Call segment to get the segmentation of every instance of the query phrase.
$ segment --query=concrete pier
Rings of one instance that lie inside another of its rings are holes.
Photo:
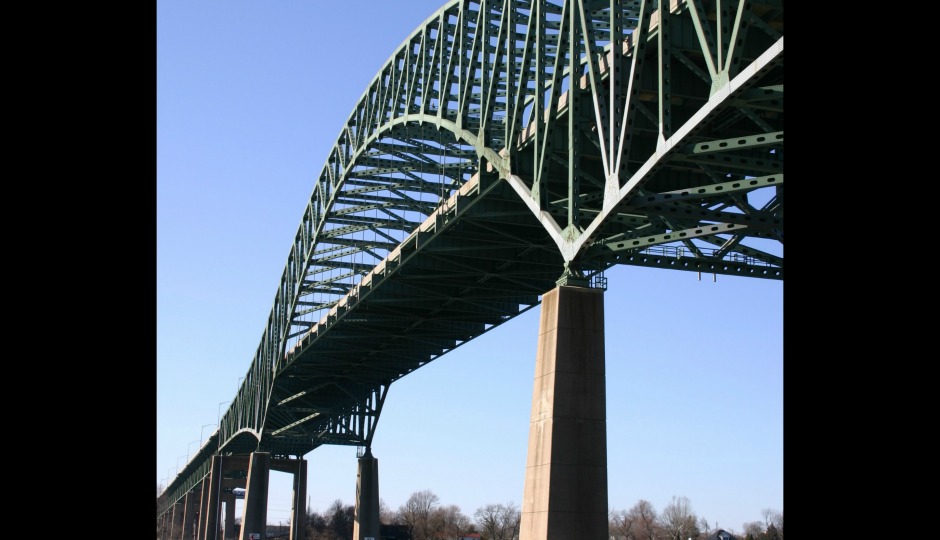
[[[229,493],[222,495],[221,500],[224,504],[225,508],[224,527],[224,531],[223,540],[236,540],[237,538],[235,526],[235,495],[232,493]]]
[[[542,301],[520,532],[520,540],[608,540],[606,424],[606,399],[603,290],[580,287],[560,286],[544,295]]]
[[[184,505],[182,501],[178,501],[173,506],[169,539],[170,538],[175,540],[181,537],[183,524]]]
[[[292,502],[290,522],[290,540],[301,540],[306,526],[306,500],[307,466],[306,460],[300,459],[271,459],[269,469],[293,475],[292,490]]]
[[[293,489],[290,540],[301,540],[306,524],[306,482],[307,470],[306,461],[301,459],[271,459],[268,453],[256,452],[249,455],[231,456],[216,455],[212,457],[209,473],[201,484],[200,515],[197,539],[202,540],[219,540],[250,539],[250,533],[256,533],[260,539],[266,537],[268,490],[271,469],[293,475]],[[236,534],[235,517],[236,517],[234,488],[246,489],[243,511],[241,532]],[[224,505],[224,523],[222,515]]]
[[[180,540],[192,540],[198,517],[199,500],[201,493],[194,489],[185,494],[184,500],[184,510],[182,534]]]
[[[241,533],[238,539],[243,540],[265,539],[267,527],[267,510],[270,464],[270,455],[266,452],[253,452],[250,457],[244,504]]]
[[[289,540],[301,540],[305,539],[306,518],[307,511],[306,507],[307,479],[307,462],[304,460],[298,460],[296,464],[296,471],[294,471],[291,523],[291,528]]]
[[[219,506],[222,477],[223,476],[222,465],[223,457],[217,455],[212,456],[210,472],[208,480],[205,484],[205,489],[207,496],[205,502],[205,518],[200,521],[200,540],[217,540]]]
[[[201,482],[200,499],[200,507],[196,532],[195,540],[203,540],[207,526],[208,511],[210,499],[209,495],[211,479],[207,477]]]
[[[160,519],[160,527],[158,531],[160,534],[159,540],[168,540],[170,518],[171,512],[164,512]]]
[[[354,521],[353,540],[379,540],[380,534],[379,499],[378,470],[378,461],[371,455],[371,450],[367,449],[365,453],[358,461],[355,514]]]

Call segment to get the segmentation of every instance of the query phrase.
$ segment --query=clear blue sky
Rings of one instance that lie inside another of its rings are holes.
[[[302,213],[330,149],[358,99],[392,52],[421,22],[444,4],[439,0],[278,1],[160,0],[157,4],[157,415],[156,482],[171,477],[214,429],[257,348]],[[739,532],[744,522],[760,520],[764,507],[783,512],[783,283],[775,281],[685,272],[623,267],[607,273],[606,314],[609,506],[624,510],[645,498],[660,512],[675,495],[688,497],[697,516]],[[379,463],[381,500],[395,510],[414,492],[429,489],[446,505],[455,504],[469,517],[484,504],[512,502],[521,508],[539,312],[538,307],[391,385],[372,450]],[[311,509],[324,512],[334,500],[355,503],[356,448],[327,446],[307,454]],[[288,520],[290,488],[286,475],[273,472],[268,521]]]

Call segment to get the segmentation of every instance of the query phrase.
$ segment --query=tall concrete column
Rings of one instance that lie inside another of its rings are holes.
[[[379,540],[380,534],[378,473],[378,463],[371,453],[371,449],[367,448],[365,453],[358,461],[356,497],[356,504],[354,522],[353,540]]]
[[[182,532],[180,540],[193,540],[193,532],[195,529],[195,521],[197,518],[197,512],[199,496],[194,490],[190,490],[185,496],[184,501],[184,512]]]
[[[307,475],[307,461],[298,458],[293,480],[293,493],[290,536],[290,540],[300,540],[304,538],[304,534],[306,519],[306,497]]]
[[[164,512],[160,519],[160,540],[169,540],[169,536],[170,520],[171,512],[167,511],[168,512]]]
[[[249,540],[251,534],[258,534],[261,540],[266,539],[268,491],[270,464],[270,455],[266,452],[253,452],[250,458],[248,472],[241,532],[239,536],[240,540]]]
[[[173,506],[170,530],[169,538],[175,540],[181,537],[182,533],[183,523],[184,506],[182,501],[178,501]]]
[[[209,501],[210,489],[210,478],[206,476],[201,483],[201,490],[198,520],[196,532],[196,540],[204,540],[206,533],[206,521],[208,517],[207,513]],[[210,476],[211,474],[211,467],[210,469]]]
[[[222,496],[221,500],[225,506],[224,531],[224,540],[236,540],[237,538],[235,526],[235,495],[232,493],[227,493]]]
[[[606,401],[603,290],[560,285],[543,296],[537,353],[520,534],[520,540],[608,540],[608,506],[606,435]]]
[[[221,493],[221,487],[223,472],[222,468],[223,456],[217,455],[213,455],[211,459],[210,471],[208,479],[204,484],[204,492],[206,492],[204,514],[204,518],[200,522],[200,540],[218,540],[219,504]]]

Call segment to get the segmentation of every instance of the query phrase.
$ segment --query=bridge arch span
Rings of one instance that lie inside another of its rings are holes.
[[[360,98],[331,148],[302,215],[261,339],[239,390],[220,422],[219,449],[236,452],[251,446],[280,455],[302,455],[322,444],[369,445],[390,383],[530,308],[570,269],[577,278],[590,279],[613,265],[626,264],[783,280],[783,3],[778,0],[717,1],[575,0],[453,0],[429,17],[393,52]],[[352,335],[363,336],[354,352],[344,352]]]
[[[258,431],[251,428],[242,428],[234,433],[225,441],[220,445],[218,450],[220,453],[243,454],[248,454],[257,450],[262,436]]]
[[[358,388],[337,380],[321,384],[336,391],[342,407],[297,406],[310,396],[289,378],[310,381],[298,358],[313,354],[307,343],[328,340],[322,331],[346,319],[367,294],[376,299],[374,283],[362,288],[363,280],[397,271],[412,240],[439,235],[448,219],[479,223],[448,204],[464,209],[485,200],[499,201],[479,219],[502,218],[475,231],[475,250],[489,241],[509,250],[525,244],[491,266],[466,267],[480,284],[510,265],[533,264],[541,270],[499,316],[474,327],[486,330],[537,304],[539,295],[570,270],[585,279],[615,264],[634,264],[782,279],[782,255],[749,243],[753,240],[782,246],[782,134],[783,6],[771,0],[739,2],[732,18],[714,2],[550,0],[523,6],[516,0],[453,0],[427,19],[393,52],[362,95],[330,150],[298,227],[264,332],[244,382],[220,424],[222,442],[246,428],[276,446],[308,451],[320,440],[361,442],[378,412],[360,401],[367,395],[377,405],[390,382],[481,332],[477,329],[450,333],[438,353],[422,353],[412,368],[393,369]],[[497,227],[518,227],[526,233],[483,238]],[[454,280],[466,278],[453,268]],[[276,378],[286,385],[278,394]]]

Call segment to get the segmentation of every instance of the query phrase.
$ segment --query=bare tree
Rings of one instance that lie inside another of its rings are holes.
[[[659,520],[659,524],[662,528],[664,533],[673,540],[684,540],[687,538],[696,538],[699,534],[697,523],[698,519],[692,510],[690,500],[686,497],[680,497],[672,496],[672,502],[664,508]]]
[[[389,525],[398,523],[398,517],[397,513],[390,509],[387,504],[384,500],[380,498],[379,505],[379,509],[380,523],[383,524]]]
[[[318,513],[308,508],[308,511],[306,519],[306,533],[305,538],[309,540],[320,540],[326,538],[330,538],[331,534],[327,536],[328,527],[326,519]]]
[[[429,519],[429,528],[434,538],[449,539],[457,538],[462,532],[471,532],[472,524],[469,518],[461,512],[459,507],[455,505],[450,505],[432,510]]]
[[[635,528],[636,523],[627,510],[612,510],[609,516],[609,535],[617,540],[637,540]]]
[[[657,520],[658,516],[654,506],[648,501],[642,499],[628,510],[613,511],[610,516],[610,533],[628,540],[655,540],[659,537]]]
[[[328,526],[328,530],[332,532],[336,538],[351,538],[354,529],[355,509],[353,505],[344,506],[340,499],[336,499],[327,511],[325,516]]]
[[[782,524],[783,518],[782,513],[770,508],[764,508],[761,513],[764,521],[764,529],[767,530],[772,526],[779,532],[782,528]]]
[[[637,534],[638,540],[654,540],[659,536],[657,523],[658,519],[657,513],[653,505],[649,501],[641,499],[631,508],[630,513],[633,519],[638,523]]]
[[[518,537],[521,519],[521,513],[512,501],[505,505],[499,504],[491,504],[477,509],[474,515],[481,534],[488,540],[514,540]]]
[[[437,505],[439,500],[438,496],[428,489],[423,491],[416,492],[411,495],[404,505],[399,508],[399,517],[405,525],[409,527],[412,536],[412,540],[431,540],[431,533],[429,519],[432,511]]]
[[[745,539],[758,540],[762,538],[764,529],[763,525],[760,521],[746,522],[742,526],[744,530],[743,534]]]
[[[782,533],[778,530],[774,524],[771,524],[766,530],[764,534],[764,540],[782,540],[783,538]]]
[[[710,527],[708,522],[706,518],[702,516],[699,520],[699,525],[706,535],[710,532]]]

